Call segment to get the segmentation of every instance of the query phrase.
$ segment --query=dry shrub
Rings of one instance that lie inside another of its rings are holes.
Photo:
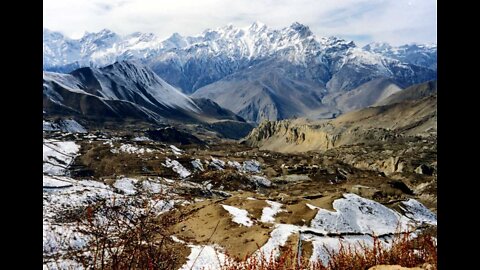
[[[168,228],[177,223],[181,217],[171,214],[173,210],[158,216],[158,208],[147,199],[143,200],[136,198],[126,198],[121,201],[105,201],[86,208],[79,220],[79,232],[89,236],[90,240],[86,248],[75,253],[74,259],[82,263],[86,269],[178,269],[184,259],[179,251],[183,246],[171,240]],[[222,264],[222,270],[271,270],[284,269],[301,270],[305,269],[316,270],[351,270],[368,269],[376,265],[400,265],[406,267],[413,267],[425,264],[431,265],[431,269],[437,269],[437,249],[436,242],[431,234],[425,233],[413,238],[410,233],[402,233],[395,236],[390,247],[386,247],[378,237],[373,237],[373,245],[360,244],[356,245],[346,245],[341,242],[339,250],[335,252],[329,251],[330,260],[327,265],[317,262],[311,263],[308,257],[302,257],[298,258],[296,250],[293,246],[283,248],[280,255],[276,257],[271,254],[265,254],[257,257],[253,256],[242,261],[237,261],[227,256],[227,260]],[[162,197],[157,199],[162,202]]]
[[[265,270],[284,269],[301,270],[305,269],[314,270],[351,270],[368,269],[373,266],[382,264],[389,265],[400,265],[404,267],[414,267],[426,264],[432,265],[430,269],[437,269],[437,248],[436,243],[432,236],[428,234],[422,234],[417,237],[412,239],[410,233],[403,233],[394,237],[391,247],[387,248],[377,237],[373,238],[374,242],[372,247],[364,244],[354,245],[345,245],[340,242],[340,248],[337,252],[331,251],[329,253],[330,259],[328,265],[324,265],[320,262],[309,263],[309,258],[302,257],[298,260],[297,253],[293,252],[291,248],[287,248],[275,259],[272,255],[259,258],[251,258],[241,262],[231,260],[227,260],[222,268],[225,270],[238,270],[242,269],[255,270]]]
[[[180,259],[175,250],[177,243],[173,242],[166,229],[177,222],[176,218],[167,213],[159,216],[155,204],[148,200],[140,200],[136,198],[127,198],[121,201],[106,201],[86,208],[85,213],[79,221],[78,231],[89,236],[90,240],[86,248],[74,255],[75,260],[81,262],[85,268],[90,269],[174,269]],[[161,198],[157,202],[162,202]]]

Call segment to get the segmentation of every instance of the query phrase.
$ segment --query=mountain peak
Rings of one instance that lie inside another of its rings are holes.
[[[294,22],[288,27],[293,30],[299,33],[300,35],[304,37],[308,36],[313,35],[313,34],[309,27],[305,25],[298,22]]]
[[[263,23],[259,21],[254,21],[248,29],[255,32],[259,30],[262,30],[267,28],[266,24]]]
[[[346,50],[350,48],[355,48],[356,44],[352,41],[346,41],[345,39],[333,36],[329,36],[331,37],[321,37],[319,40],[320,44],[325,48],[329,49],[333,49],[336,51],[342,50],[340,51]]]
[[[174,33],[169,37],[175,39],[179,39],[183,38],[183,36],[177,32]]]
[[[391,45],[385,42],[373,42],[364,46],[363,49],[367,50],[368,51],[372,51],[376,52],[389,50],[393,47]]]
[[[114,32],[106,28],[105,28],[101,30],[97,33],[100,34],[109,34],[114,33]]]
[[[118,37],[118,35],[114,32],[108,29],[104,28],[98,32],[85,32],[84,36],[80,39],[84,40],[93,38],[98,39],[103,38]]]
[[[115,63],[100,69],[109,69],[128,70],[134,70],[132,69],[139,70],[143,70],[149,72],[150,72],[150,69],[145,66],[141,64],[140,64],[138,60],[119,60],[121,61],[116,61]]]
[[[44,28],[43,31],[44,40],[47,37],[52,37],[57,39],[61,39],[66,38],[62,33],[55,31],[50,30],[46,28]]]
[[[235,28],[236,28],[232,23],[228,23],[227,25],[219,29],[224,30],[230,31],[233,30]]]

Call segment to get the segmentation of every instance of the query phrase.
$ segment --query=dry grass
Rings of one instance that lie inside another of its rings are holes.
[[[425,264],[430,265],[430,269],[437,269],[437,247],[435,242],[431,235],[423,234],[412,240],[409,233],[397,235],[394,239],[391,248],[385,247],[378,238],[374,238],[374,242],[373,246],[362,245],[348,246],[341,244],[340,249],[336,252],[329,252],[330,260],[326,266],[319,262],[311,263],[308,258],[302,257],[298,258],[297,254],[291,248],[287,248],[276,258],[263,256],[259,258],[251,258],[241,262],[235,261],[231,259],[225,263],[222,270],[238,270],[242,269],[255,270],[267,270],[284,269],[301,270],[305,269],[316,270],[353,270],[366,269],[378,265],[400,265],[404,267],[417,267]]]
[[[172,241],[170,228],[181,222],[182,218],[178,215],[169,214],[173,211],[158,216],[152,201],[129,198],[124,201],[106,201],[87,208],[79,218],[79,232],[89,236],[89,243],[86,248],[73,254],[73,260],[80,262],[87,269],[177,269],[184,264],[190,250],[185,245]],[[330,260],[327,265],[317,262],[310,262],[308,254],[298,257],[295,244],[291,243],[282,249],[279,257],[267,254],[258,257],[252,256],[241,261],[236,260],[234,256],[227,256],[227,260],[222,264],[222,270],[275,270],[279,269],[288,270],[357,270],[362,269],[366,270],[377,265],[400,265],[404,267],[416,267],[426,264],[430,265],[429,269],[437,269],[437,248],[433,233],[424,233],[414,238],[408,232],[394,236],[390,247],[386,247],[379,238],[374,237],[372,245],[359,244],[355,245],[345,245],[341,241],[339,251],[329,253]],[[143,211],[131,211],[133,207]],[[160,197],[158,201],[165,199]]]

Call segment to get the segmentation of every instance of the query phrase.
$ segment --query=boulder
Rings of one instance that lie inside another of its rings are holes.
[[[424,164],[422,164],[415,169],[415,173],[420,174],[428,175],[432,175],[434,171],[435,170],[431,167]]]

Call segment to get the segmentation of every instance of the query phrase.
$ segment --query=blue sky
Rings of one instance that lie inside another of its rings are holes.
[[[44,0],[43,15],[44,27],[61,32],[73,38],[80,38],[85,31],[92,32],[107,28],[120,34],[127,34],[138,31],[143,32],[151,32],[165,38],[176,32],[185,35],[196,35],[208,28],[214,29],[231,23],[240,28],[259,20],[275,30],[287,26],[296,21],[308,25],[317,36],[339,36],[363,45],[372,41],[384,41],[397,45],[413,42],[424,43],[436,43],[437,33],[437,0],[268,0],[102,0]]]

